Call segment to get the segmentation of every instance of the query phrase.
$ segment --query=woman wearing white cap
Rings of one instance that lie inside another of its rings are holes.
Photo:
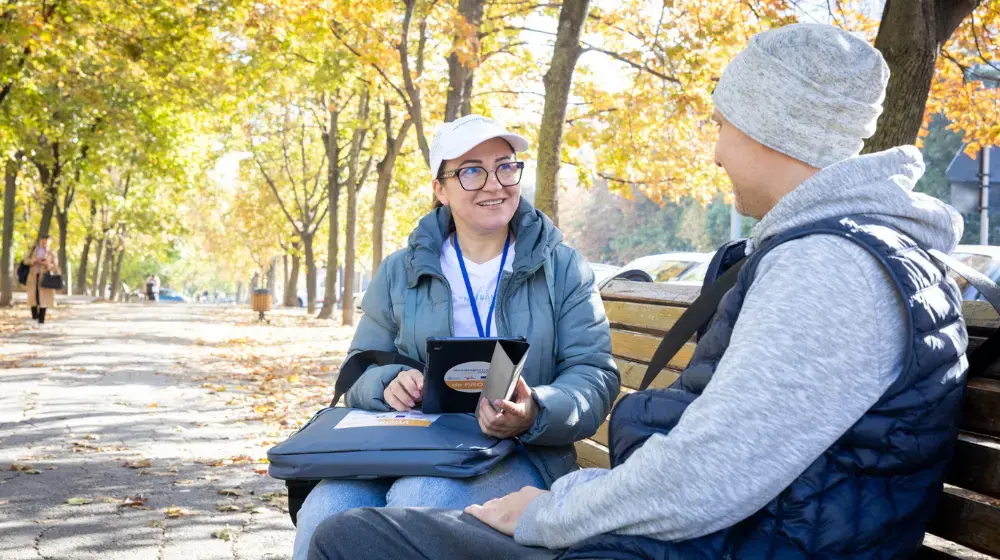
[[[366,350],[393,351],[423,362],[427,337],[525,337],[532,347],[512,400],[493,403],[503,413],[495,414],[490,406],[480,407],[479,421],[484,434],[517,439],[523,444],[489,473],[473,478],[406,477],[397,479],[322,481],[309,495],[298,514],[294,559],[305,559],[310,539],[321,521],[339,512],[359,507],[433,507],[459,509],[502,496],[528,485],[547,489],[554,480],[575,468],[574,442],[593,435],[605,419],[619,391],[619,375],[611,355],[609,326],[600,298],[593,290],[594,276],[581,254],[561,242],[563,236],[547,217],[520,196],[520,181],[524,165],[516,156],[529,146],[523,137],[508,132],[494,120],[473,114],[441,126],[431,146],[432,187],[440,206],[422,219],[410,236],[408,247],[388,257],[378,270],[362,304],[364,312],[347,358]],[[418,409],[423,389],[423,374],[398,364],[369,369],[346,395],[347,406],[382,411]]]

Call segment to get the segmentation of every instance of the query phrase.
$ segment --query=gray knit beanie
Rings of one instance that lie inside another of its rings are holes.
[[[713,94],[715,106],[724,117],[738,129],[762,144],[817,168],[823,168],[859,154],[865,140],[874,134],[889,76],[889,69],[880,53],[862,39],[836,27],[820,24],[794,24],[760,33],[751,38],[748,46],[728,65]]]

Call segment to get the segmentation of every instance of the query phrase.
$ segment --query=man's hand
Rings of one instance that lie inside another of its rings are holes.
[[[499,412],[495,411],[485,399],[481,399],[477,412],[477,416],[480,427],[484,434],[503,439],[519,435],[529,430],[534,423],[538,412],[538,407],[533,398],[529,388],[523,378],[519,378],[515,390],[512,401],[496,400],[493,404]]]
[[[383,395],[384,401],[394,409],[401,412],[411,410],[417,403],[422,401],[423,379],[423,374],[415,370],[404,370],[385,388]]]
[[[485,524],[508,536],[513,536],[519,520],[527,506],[537,497],[548,492],[534,487],[524,487],[519,491],[498,499],[491,500],[482,505],[473,505],[468,507],[463,511],[473,516]]]

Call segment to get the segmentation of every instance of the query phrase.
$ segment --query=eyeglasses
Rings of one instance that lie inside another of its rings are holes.
[[[464,167],[441,173],[438,177],[440,179],[457,178],[464,190],[469,191],[482,190],[488,181],[490,171],[481,166],[474,166],[470,167]],[[511,187],[519,184],[524,168],[524,162],[517,161],[499,164],[493,172],[499,184],[503,187]]]

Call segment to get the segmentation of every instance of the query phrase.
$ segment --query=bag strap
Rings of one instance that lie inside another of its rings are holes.
[[[676,354],[706,322],[710,320],[725,294],[735,285],[739,272],[747,261],[745,257],[732,266],[703,292],[683,313],[672,328],[664,336],[653,355],[643,379],[638,390],[645,390]]]
[[[714,314],[722,298],[735,284],[739,271],[748,259],[744,258],[730,268],[703,292],[681,316],[676,323],[665,335],[654,353],[638,390],[645,390],[676,354],[691,338]],[[982,294],[998,313],[1000,313],[1000,287],[985,275],[938,250],[929,250],[928,253],[944,267],[952,270],[961,275]],[[981,346],[969,356],[969,376],[975,376],[984,371],[1000,358],[1000,329],[997,329]]]
[[[420,371],[425,370],[425,364],[398,353],[373,350],[359,352],[350,357],[342,366],[335,383],[335,394],[329,407],[334,407],[343,395],[345,395],[367,370],[373,366],[398,365],[404,365]]]
[[[992,306],[1000,315],[1000,287],[988,277],[969,266],[938,250],[929,250],[929,254],[940,263],[954,271],[967,280]],[[1000,360],[1000,328],[997,328],[968,358],[969,362],[968,371],[968,376],[977,376],[999,360]]]
[[[931,249],[927,252],[941,264],[957,273],[963,277],[982,294],[987,301],[1000,313],[1000,287],[989,278],[983,274],[969,266],[940,251]]]

